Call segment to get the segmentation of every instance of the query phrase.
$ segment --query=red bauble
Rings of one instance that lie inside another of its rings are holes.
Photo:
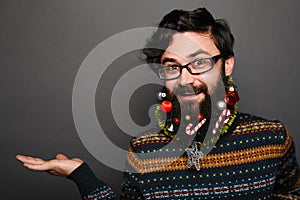
[[[165,101],[167,100],[163,101],[160,105],[161,110],[166,113],[169,113],[172,109],[172,103],[169,101]]]
[[[175,124],[179,124],[180,122],[179,118],[175,117],[173,120],[173,121]]]
[[[225,95],[225,103],[231,106],[235,105],[240,99],[237,91],[235,90],[233,91],[227,91]]]
[[[197,115],[197,119],[198,121],[202,121],[204,118],[203,114],[199,113],[201,114]]]

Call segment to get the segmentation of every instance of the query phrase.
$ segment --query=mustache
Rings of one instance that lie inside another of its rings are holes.
[[[180,85],[176,88],[175,88],[171,95],[171,96],[178,95],[182,96],[189,95],[197,94],[201,93],[208,94],[208,89],[206,85],[194,86],[190,85],[186,86],[182,86]]]

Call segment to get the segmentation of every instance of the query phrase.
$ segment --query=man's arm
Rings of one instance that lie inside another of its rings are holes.
[[[110,187],[106,184],[97,178],[95,175],[86,163],[84,163],[71,173],[67,178],[73,180],[77,185],[81,195],[82,199],[87,200],[94,200],[115,199],[116,197],[114,193]],[[142,195],[140,192],[138,185],[138,181],[134,180],[131,173],[125,172],[124,174],[124,178],[122,186],[122,194],[120,199],[124,200],[128,200],[130,199],[134,200],[139,199],[143,199]]]
[[[66,177],[74,181],[77,185],[79,189],[82,199],[86,200],[113,199],[115,195],[114,194],[110,187],[109,188],[106,184],[99,180],[97,178],[87,164],[82,160],[78,158],[74,158],[70,159],[65,156],[66,155],[61,154],[57,154],[55,159],[49,160],[44,160],[40,158],[30,157],[28,156],[18,155],[15,157],[23,163],[23,165],[29,169],[37,171],[45,171],[52,175]]]
[[[111,188],[105,183],[98,179],[88,165],[83,160],[76,158],[70,159],[62,154],[57,154],[56,159],[50,160],[42,160],[44,159],[20,155],[16,156],[17,159],[24,163],[22,164],[29,169],[37,171],[46,171],[52,175],[66,177],[74,181],[79,189],[82,199],[86,200],[115,199],[115,195]],[[122,188],[122,194],[121,199],[143,199],[138,186],[138,181],[134,180],[130,174],[131,173],[124,173],[124,182]]]
[[[273,195],[275,199],[300,199],[300,173],[299,166],[296,159],[294,142],[292,144],[284,155],[281,160],[281,164],[279,167],[279,172],[276,177],[276,181],[274,191],[274,195]]]
[[[98,179],[93,172],[85,162],[77,168],[70,174],[66,177],[69,179],[73,180],[76,184],[79,190],[82,199],[86,200],[115,199],[115,195],[111,188],[109,186]]]

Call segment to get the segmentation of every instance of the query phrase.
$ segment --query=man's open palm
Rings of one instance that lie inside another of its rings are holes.
[[[40,158],[28,157],[30,156],[17,155],[16,158],[22,162],[24,166],[32,170],[41,171],[46,171],[52,175],[61,176],[67,176],[84,162],[81,159],[77,158],[70,159],[65,156],[66,155],[60,154],[56,154],[56,159],[50,160],[44,160]]]

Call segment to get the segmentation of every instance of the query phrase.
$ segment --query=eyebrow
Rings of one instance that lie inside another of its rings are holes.
[[[173,58],[167,58],[169,57],[165,58],[162,60],[162,64],[165,64],[167,62],[177,62],[177,60]]]
[[[198,49],[198,50],[192,53],[187,56],[189,59],[193,58],[200,54],[205,54],[210,55],[209,52],[206,51],[202,49]],[[162,61],[162,64],[165,64],[167,62],[177,62],[177,60],[173,58],[166,57],[166,59],[165,57]]]
[[[188,54],[188,58],[193,58],[200,54],[205,54],[210,55],[209,52],[206,51],[202,49],[198,49],[198,50],[194,52],[189,55]]]

